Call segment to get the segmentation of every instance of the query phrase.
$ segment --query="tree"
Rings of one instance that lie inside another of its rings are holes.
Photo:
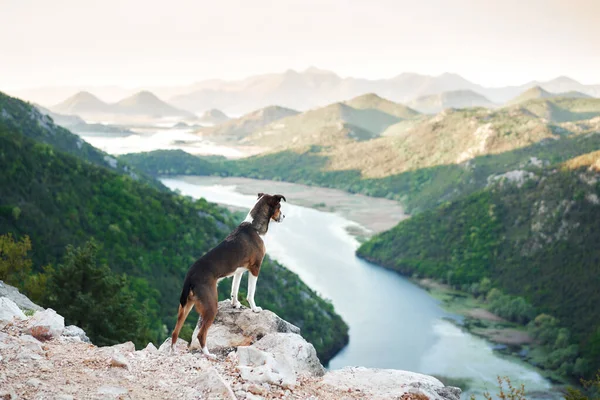
[[[89,240],[83,247],[75,248],[69,245],[66,250],[63,263],[59,265],[49,278],[47,284],[47,305],[57,310],[64,316],[67,323],[76,325],[84,329],[92,341],[98,345],[111,345],[131,340],[139,346],[145,345],[151,338],[148,320],[145,316],[145,304],[139,304],[131,292],[127,289],[128,283],[126,276],[121,276],[113,273],[107,265],[97,265],[96,259],[98,251],[98,247],[94,240]]]
[[[32,262],[27,253],[31,250],[31,242],[28,236],[24,236],[20,241],[15,241],[10,233],[0,236],[0,279],[9,284],[22,289],[31,271]]]

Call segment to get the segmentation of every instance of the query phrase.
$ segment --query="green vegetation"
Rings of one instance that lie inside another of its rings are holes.
[[[486,298],[490,308],[511,320],[526,323],[537,314],[547,314],[556,319],[551,320],[539,315],[529,324],[535,338],[539,338],[546,361],[540,366],[567,376],[588,376],[600,367],[600,281],[600,248],[596,245],[600,239],[598,204],[600,192],[597,173],[583,166],[575,171],[563,168],[538,170],[537,174],[519,184],[503,180],[487,189],[419,214],[401,223],[391,230],[375,236],[359,248],[357,255],[407,275],[435,278],[463,290],[491,286]]]
[[[532,113],[541,118],[556,122],[560,122],[579,121],[591,119],[600,116],[600,99],[594,98],[580,98],[554,97],[552,98],[544,98],[534,99],[522,102],[517,106]]]
[[[94,165],[87,160],[64,153],[57,148],[25,137],[16,127],[19,116],[5,114],[0,121],[0,224],[0,235],[11,233],[19,248],[5,257],[4,249],[0,268],[8,270],[31,267],[31,271],[14,278],[18,287],[46,306],[56,300],[58,313],[64,312],[69,320],[84,321],[78,314],[85,308],[65,308],[68,302],[59,296],[53,300],[42,293],[34,294],[27,280],[46,278],[49,287],[59,283],[58,275],[45,275],[44,266],[53,265],[57,274],[73,269],[81,258],[88,260],[85,274],[106,274],[105,265],[115,274],[107,277],[106,289],[117,293],[109,298],[128,300],[133,296],[136,305],[150,317],[150,331],[132,332],[126,337],[121,336],[126,329],[116,323],[107,333],[97,328],[90,328],[104,344],[112,341],[136,340],[136,345],[145,345],[140,338],[149,336],[163,339],[174,323],[182,282],[189,265],[228,234],[238,221],[231,213],[202,199],[197,201],[166,191],[160,191],[125,174],[117,174],[111,169]],[[281,317],[303,328],[302,334],[314,344],[324,363],[348,342],[347,327],[329,304],[308,288],[297,276],[271,260],[265,259],[256,301],[265,308],[278,312]],[[80,296],[96,293],[101,287],[74,287],[72,291],[81,290]],[[26,236],[31,238],[31,262],[18,263],[29,248]],[[111,313],[114,319],[127,318],[126,309]],[[85,245],[92,237],[98,245],[97,252]],[[111,300],[101,307],[110,308]],[[11,239],[3,239],[3,246]],[[228,294],[225,286],[220,291]],[[72,273],[65,273],[64,280]]]

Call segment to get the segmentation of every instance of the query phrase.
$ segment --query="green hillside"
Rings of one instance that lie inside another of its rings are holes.
[[[139,180],[157,188],[166,189],[160,182],[148,177],[113,157],[95,148],[76,135],[64,128],[55,124],[51,117],[43,113],[35,106],[0,92],[0,125],[15,132],[40,142],[48,144],[61,151],[68,153],[93,164],[111,169],[119,173],[127,175],[134,179]]]
[[[169,330],[174,324],[182,282],[189,265],[210,248],[224,238],[240,220],[227,211],[204,200],[194,201],[167,191],[160,191],[132,179],[63,152],[54,147],[28,138],[13,129],[18,117],[11,116],[13,123],[9,126],[0,120],[0,209],[0,235],[10,233],[18,239],[27,235],[31,238],[33,263],[36,271],[49,264],[56,265],[62,260],[67,245],[81,246],[90,238],[95,238],[101,249],[97,260],[109,266],[114,272],[128,274],[136,299],[149,305],[149,310],[159,318],[157,325],[165,324]],[[301,327],[303,335],[314,344],[320,356],[325,362],[348,342],[347,327],[330,304],[319,297],[294,274],[267,258],[264,264],[257,294],[257,303],[276,312],[284,318]],[[227,283],[220,288],[222,298],[228,298]],[[167,334],[160,328],[153,334],[161,339]]]
[[[401,223],[391,230],[377,235],[360,247],[357,254],[361,257],[404,274],[435,278],[459,288],[467,290],[487,278],[491,279],[492,286],[512,296],[520,296],[533,306],[537,314],[546,313],[558,319],[562,327],[568,328],[565,334],[578,347],[556,346],[544,366],[568,375],[590,374],[600,368],[600,258],[600,184],[600,176],[597,167],[599,152],[569,162],[566,167],[547,168],[529,172],[506,174],[487,189],[422,213]],[[519,317],[526,321],[534,317],[527,312]]]

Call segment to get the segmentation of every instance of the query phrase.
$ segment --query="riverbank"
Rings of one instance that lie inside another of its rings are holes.
[[[352,194],[339,190],[278,181],[262,180],[234,177],[186,176],[177,176],[178,179],[191,184],[233,186],[238,193],[255,196],[258,192],[275,193],[280,193],[286,196],[287,200],[293,204],[322,211],[330,212],[338,214],[345,218],[358,224],[347,227],[347,231],[359,240],[370,237],[374,234],[390,229],[399,222],[409,217],[405,212],[401,204],[395,201],[381,198],[375,198],[357,194]]]

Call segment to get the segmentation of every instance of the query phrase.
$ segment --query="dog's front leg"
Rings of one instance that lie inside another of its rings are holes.
[[[240,308],[241,304],[238,299],[238,293],[241,280],[244,270],[237,272],[237,270],[233,276],[233,280],[231,290],[231,298],[232,306],[236,308]]]
[[[248,275],[248,294],[247,299],[253,312],[258,312],[262,311],[262,307],[257,307],[255,303],[254,298],[258,276],[254,276],[251,270]]]

